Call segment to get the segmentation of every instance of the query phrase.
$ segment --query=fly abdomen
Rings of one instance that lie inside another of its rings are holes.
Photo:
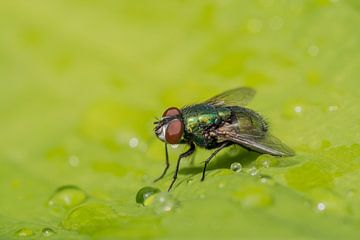
[[[267,123],[261,115],[254,111],[250,109],[242,107],[234,106],[235,107],[230,107],[232,112],[232,119],[234,123],[238,123],[240,128],[244,130],[248,129],[252,129],[266,133],[268,130],[268,125]]]

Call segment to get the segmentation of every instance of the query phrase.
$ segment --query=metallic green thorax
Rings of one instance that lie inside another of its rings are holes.
[[[254,134],[258,137],[264,137],[268,130],[267,124],[260,115],[252,110],[238,106],[215,106],[207,104],[199,104],[188,106],[182,109],[182,120],[184,124],[184,129],[183,142],[193,142],[200,146],[208,149],[212,149],[217,147],[225,140],[218,136],[213,136],[212,132],[225,124],[234,124],[232,130],[238,133],[242,132]]]
[[[211,105],[201,104],[197,104],[182,109],[182,116],[185,129],[184,130],[184,139],[188,141],[194,141],[198,146],[208,147],[218,143],[214,140],[204,138],[204,132],[210,129],[218,126],[231,117],[231,109],[224,107],[215,107]]]

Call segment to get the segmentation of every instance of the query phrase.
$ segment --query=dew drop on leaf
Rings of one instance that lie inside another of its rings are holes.
[[[105,229],[113,224],[114,220],[117,216],[114,210],[110,207],[106,205],[95,203],[89,204],[84,204],[74,208],[66,215],[62,222],[62,227],[67,230],[78,231],[76,232],[86,233],[90,234],[100,230]]]
[[[242,170],[242,165],[238,162],[233,162],[230,167],[231,170],[235,172],[241,172]]]
[[[248,169],[247,173],[252,176],[257,176],[259,174],[259,170],[255,167],[250,167],[252,168]]]
[[[160,192],[160,190],[156,188],[147,186],[140,189],[137,193],[136,197],[136,201],[137,203],[145,205],[145,201],[151,196]]]
[[[30,229],[26,227],[25,227],[23,228],[22,228],[17,231],[16,231],[15,235],[19,237],[29,237],[34,235],[34,232]]]
[[[172,212],[180,205],[179,201],[173,197],[173,196],[166,192],[163,192],[156,195],[153,202],[153,206],[156,213],[159,214],[165,213]]]
[[[87,197],[87,195],[83,190],[76,186],[68,185],[67,186],[63,186],[58,188],[53,194],[50,198],[48,202],[48,205],[53,208],[64,208],[68,209],[78,205],[86,201]]]
[[[193,179],[191,178],[186,181],[188,185],[191,185],[193,183]]]
[[[42,235],[45,237],[49,237],[55,234],[56,233],[53,229],[46,227],[42,229]]]
[[[256,166],[260,168],[264,168],[275,167],[279,165],[279,160],[275,157],[267,155],[261,155],[256,161]]]
[[[319,202],[317,205],[317,210],[321,212],[325,210],[326,209],[326,205],[322,202]]]

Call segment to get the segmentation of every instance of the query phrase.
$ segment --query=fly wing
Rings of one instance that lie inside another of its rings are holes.
[[[257,152],[269,154],[276,156],[293,156],[295,155],[294,151],[283,143],[277,138],[273,136],[267,132],[260,131],[256,129],[250,129],[240,130],[240,125],[236,123],[237,124],[227,124],[214,131],[216,135],[220,141],[230,141],[240,145]]]
[[[256,91],[254,89],[246,87],[240,87],[238,88],[232,89],[224,92],[211,98],[204,102],[205,104],[209,104],[215,106],[221,106],[225,105],[230,106],[245,106],[252,100],[255,95]]]

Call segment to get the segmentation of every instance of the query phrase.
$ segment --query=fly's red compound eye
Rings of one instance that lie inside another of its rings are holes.
[[[166,142],[170,144],[178,144],[180,141],[182,137],[184,130],[184,126],[180,119],[175,119],[168,123],[167,129],[166,127],[165,138]]]
[[[181,113],[179,109],[175,107],[171,107],[169,108],[163,113],[162,117],[168,117],[180,115]]]

